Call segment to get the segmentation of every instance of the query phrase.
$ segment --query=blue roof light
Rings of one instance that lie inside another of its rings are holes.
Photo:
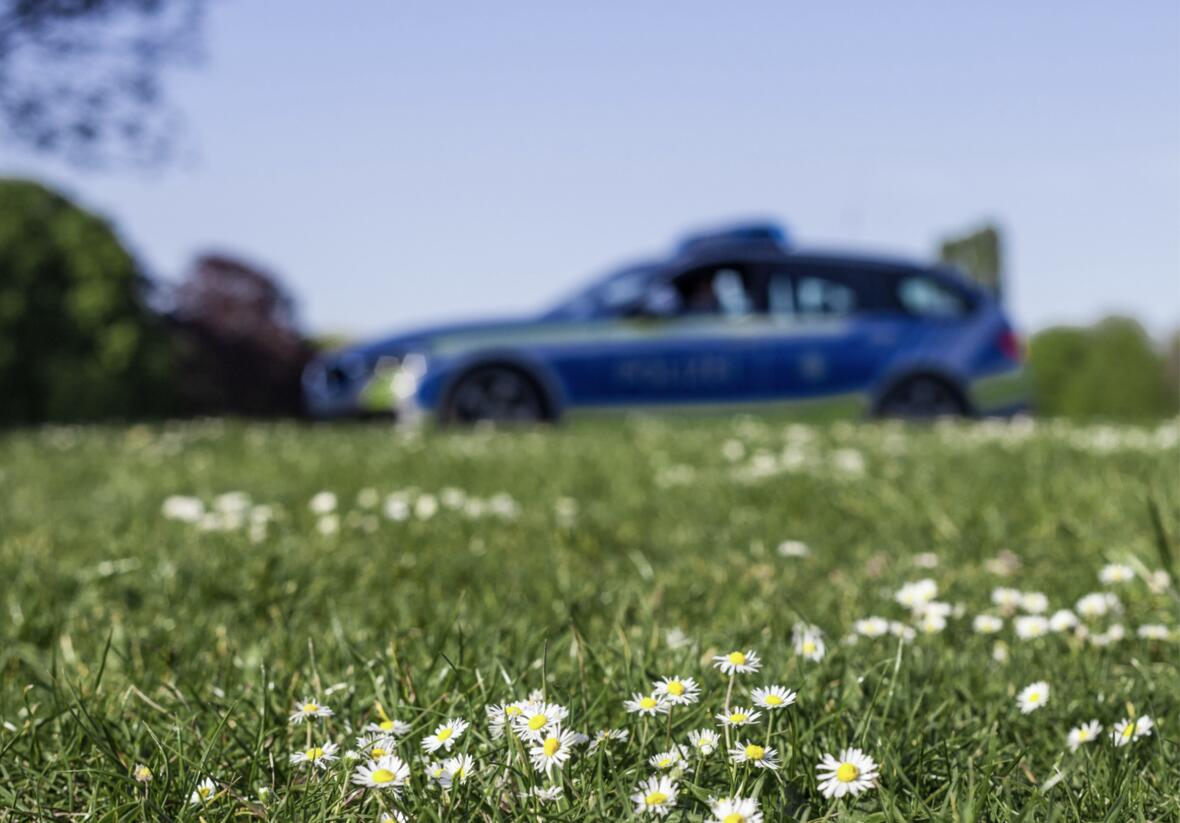
[[[683,254],[699,252],[716,246],[733,245],[756,245],[767,244],[786,249],[790,245],[787,233],[783,227],[775,223],[768,222],[737,223],[717,229],[693,233],[683,238],[678,245],[678,253]]]

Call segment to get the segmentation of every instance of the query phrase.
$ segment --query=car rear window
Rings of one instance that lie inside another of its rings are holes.
[[[899,278],[896,287],[896,296],[903,309],[908,313],[922,317],[951,318],[960,317],[968,313],[970,305],[965,295],[948,285],[933,278],[921,275],[910,275]]]

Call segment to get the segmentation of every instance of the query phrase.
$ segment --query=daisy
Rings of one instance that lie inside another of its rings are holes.
[[[327,769],[332,762],[338,759],[336,753],[339,747],[334,743],[328,743],[321,747],[313,745],[302,751],[291,754],[289,758],[291,765],[298,765],[306,764],[314,768]]]
[[[632,698],[624,701],[624,709],[630,713],[636,713],[642,716],[652,716],[669,712],[672,704],[661,694],[646,695],[638,692],[633,694]]]
[[[906,582],[895,594],[895,600],[901,605],[912,609],[917,608],[933,600],[937,595],[937,585],[934,580],[927,578],[914,582]]]
[[[1061,609],[1054,612],[1049,619],[1049,629],[1055,632],[1062,632],[1074,628],[1078,625],[1078,620],[1076,615],[1071,610],[1065,609]]]
[[[1136,633],[1139,638],[1154,640],[1167,640],[1170,635],[1170,630],[1166,625],[1160,624],[1143,624],[1137,628]]]
[[[1029,685],[1018,694],[1016,699],[1022,714],[1028,714],[1047,704],[1050,696],[1050,687],[1048,683],[1043,681],[1038,681]]]
[[[670,750],[653,755],[648,760],[650,766],[661,771],[670,771],[676,769],[686,771],[690,769],[690,765],[687,760],[687,753],[682,746],[676,745]]]
[[[328,707],[311,698],[306,698],[301,702],[296,704],[289,718],[289,722],[293,724],[299,724],[306,720],[313,718],[325,718],[333,716],[334,712]]]
[[[423,738],[421,742],[422,748],[428,752],[434,752],[442,748],[449,751],[457,740],[468,727],[467,721],[458,718],[448,720],[436,727],[433,733]]]
[[[709,798],[708,802],[712,816],[708,823],[762,823],[763,816],[759,809],[757,801],[752,798],[739,797],[718,799],[714,798]]]
[[[796,699],[796,693],[779,685],[772,685],[765,688],[755,688],[752,692],[752,699],[755,704],[769,710],[783,709],[793,704]]]
[[[669,703],[675,705],[686,705],[696,703],[699,699],[699,687],[694,678],[666,677],[653,684],[653,693],[657,696],[661,696]]]
[[[1049,604],[1047,596],[1040,592],[1022,592],[1020,598],[1020,607],[1026,612],[1030,614],[1041,614],[1048,610]]]
[[[1033,639],[1041,637],[1049,632],[1049,621],[1041,615],[1023,615],[1013,618],[1013,627],[1017,636],[1022,639]]]
[[[574,733],[570,731],[563,731],[558,723],[545,731],[543,738],[537,739],[534,745],[529,749],[529,755],[536,771],[548,774],[555,768],[562,768],[571,755],[573,748],[576,743]]]
[[[1085,595],[1079,599],[1075,605],[1076,612],[1081,618],[1090,619],[1105,616],[1110,610],[1117,610],[1120,606],[1117,596],[1110,593],[1094,592]]]
[[[335,511],[337,507],[337,498],[334,493],[327,491],[321,491],[312,497],[309,503],[309,508],[314,514],[321,515],[329,514]]]
[[[382,813],[378,819],[380,823],[408,823],[408,818],[401,812],[395,809],[391,809]]]
[[[982,614],[976,616],[973,620],[972,625],[974,632],[978,634],[993,634],[999,632],[1003,626],[1003,619],[992,615]]]
[[[540,740],[548,727],[562,722],[568,717],[568,710],[564,707],[557,704],[546,703],[538,699],[531,699],[523,708],[521,712],[512,719],[514,729],[519,738],[534,741]]]
[[[592,754],[600,747],[608,744],[613,741],[619,741],[624,742],[629,739],[629,731],[624,729],[604,729],[597,732],[590,744],[587,751]]]
[[[538,786],[532,789],[531,796],[536,798],[543,803],[550,803],[559,800],[563,795],[563,787],[559,785],[554,785],[542,788]],[[527,792],[523,792],[520,797],[527,799],[531,794]]]
[[[446,777],[443,787],[448,789],[453,785],[464,783],[470,774],[475,771],[475,764],[473,758],[466,753],[446,759],[442,764]]]
[[[923,634],[930,635],[939,633],[946,628],[947,622],[946,617],[935,611],[929,611],[921,614],[918,625]]]
[[[780,543],[777,547],[778,554],[784,557],[790,557],[797,558],[806,557],[810,552],[810,548],[806,543],[796,540],[787,540]]]
[[[635,805],[635,814],[650,814],[660,817],[668,815],[676,805],[678,793],[678,787],[676,782],[666,776],[656,776],[643,781],[638,785],[637,790],[631,797]]]
[[[366,752],[369,759],[376,759],[385,755],[394,753],[396,746],[396,739],[392,737],[358,737],[356,741],[357,748]]]
[[[1096,719],[1075,727],[1068,732],[1067,739],[1067,743],[1071,752],[1075,751],[1082,745],[1096,740],[1102,731],[1102,726]]]
[[[1126,719],[1116,723],[1111,735],[1113,743],[1117,747],[1124,746],[1133,741],[1151,735],[1154,723],[1151,717],[1145,715],[1135,719]]]
[[[761,665],[758,655],[753,649],[745,652],[739,651],[733,651],[725,655],[720,655],[713,658],[715,667],[721,670],[723,674],[732,675],[739,673],[745,674],[758,671]]]
[[[390,789],[397,793],[409,778],[410,772],[408,765],[396,755],[386,755],[356,768],[351,779],[354,784],[375,789]]]
[[[881,637],[888,633],[889,629],[889,622],[883,618],[876,616],[869,617],[855,621],[854,627],[856,632],[864,637],[873,638]]]
[[[838,798],[848,795],[855,796],[875,786],[878,778],[877,764],[872,758],[859,749],[850,747],[845,749],[837,758],[826,753],[817,766],[818,789],[827,798]]]
[[[1006,587],[997,587],[992,590],[991,597],[991,602],[1003,611],[1007,613],[1014,611],[1020,606],[1022,598],[1022,593],[1018,590]]]
[[[388,737],[400,737],[408,734],[411,730],[411,725],[403,721],[399,721],[386,718],[380,722],[370,723],[365,727],[365,730],[379,736]]]
[[[777,753],[774,748],[747,741],[737,745],[729,750],[730,759],[735,763],[748,763],[756,767],[773,770],[778,770]]]
[[[716,732],[710,729],[700,729],[689,732],[688,737],[690,744],[703,756],[707,756],[712,754],[716,750],[719,745],[719,738]]]
[[[912,641],[917,634],[914,628],[898,621],[890,621],[889,626],[889,630],[890,634],[899,638],[907,642]]]
[[[190,805],[204,805],[212,801],[217,796],[217,790],[214,782],[211,778],[207,777],[197,784],[190,796]]]
[[[150,769],[150,768],[142,764],[137,764],[133,770],[132,774],[134,779],[138,782],[146,784],[153,779],[153,774]]]
[[[1135,575],[1134,571],[1131,567],[1124,564],[1111,563],[1104,566],[1099,573],[1099,578],[1100,582],[1106,585],[1128,582],[1133,579]]]
[[[742,726],[754,723],[760,718],[761,713],[752,709],[740,707],[735,707],[726,712],[722,712],[716,715],[716,718],[723,726],[730,727]]]
[[[815,627],[805,627],[801,628],[797,625],[794,630],[794,648],[795,654],[817,663],[822,660],[825,654],[825,644],[821,634]]]
[[[510,703],[485,706],[490,736],[494,739],[498,739],[503,736],[505,727],[508,723],[513,722],[522,715],[528,703],[527,701],[517,701]]]

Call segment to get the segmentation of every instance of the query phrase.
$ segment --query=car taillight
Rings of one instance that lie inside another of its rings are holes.
[[[998,348],[1005,357],[1013,361],[1018,362],[1022,360],[1023,356],[1023,346],[1017,334],[1011,328],[1005,328],[1000,334],[997,341]]]

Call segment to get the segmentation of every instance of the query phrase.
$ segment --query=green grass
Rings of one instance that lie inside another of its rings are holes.
[[[709,664],[712,654],[756,648],[765,667],[735,683],[735,703],[753,686],[778,682],[798,692],[798,703],[778,714],[770,741],[783,760],[775,774],[731,767],[721,750],[682,777],[674,821],[708,819],[706,797],[756,793],[768,820],[1180,820],[1180,601],[1174,586],[1153,593],[1142,576],[1163,567],[1176,581],[1180,499],[1177,428],[969,427],[789,426],[779,420],[705,420],[603,422],[534,432],[399,434],[381,425],[313,426],[204,423],[163,427],[44,429],[0,438],[0,820],[377,820],[382,799],[347,782],[354,764],[342,761],[314,777],[287,762],[309,739],[352,747],[359,730],[383,710],[414,727],[398,746],[413,775],[394,805],[420,820],[618,820],[632,815],[631,792],[652,771],[645,758],[712,722],[725,700],[727,679]],[[518,793],[543,782],[507,740],[489,740],[483,706],[525,697],[533,689],[568,707],[573,730],[626,728],[631,739],[591,755],[581,750],[559,774],[565,799],[542,806]],[[1008,622],[994,638],[971,631],[996,585],[1045,592],[1054,611],[1099,588],[1098,570],[1109,561],[1129,562],[1140,575],[1116,587],[1125,612],[1093,622],[1093,633],[1122,623],[1127,637],[1101,648],[1067,632],[1019,641]],[[844,642],[859,617],[910,618],[892,596],[902,583],[925,577],[938,581],[940,599],[963,607],[943,632],[902,643],[892,637]],[[235,489],[274,509],[264,535],[242,528],[206,530],[161,515],[167,495],[194,495],[206,502]],[[416,497],[454,487],[485,502],[509,494],[517,513],[471,516],[441,503],[434,517],[392,521],[355,503],[362,488]],[[429,784],[418,740],[450,715],[473,721],[454,749],[475,757],[477,773],[446,794]],[[850,744],[863,748],[880,765],[880,786],[854,799],[826,800],[816,791],[815,764]],[[624,713],[623,700],[667,673],[696,677],[704,700],[646,724]],[[1064,740],[1071,726],[1144,714],[1156,719],[1154,735],[1116,749],[1107,736],[1070,754]],[[794,655],[790,633],[802,621],[824,630],[829,653],[818,663]],[[322,489],[339,495],[339,532],[324,536],[307,503]],[[292,727],[286,717],[303,696],[316,696],[336,711],[331,719]],[[1014,694],[1041,678],[1053,688],[1049,705],[1026,716],[1018,712]],[[189,794],[206,775],[218,782],[214,802],[190,807]],[[789,538],[811,546],[807,557],[783,557],[775,548]],[[1019,570],[1001,577],[993,560],[1008,551],[1020,559]],[[1170,626],[1169,640],[1138,639],[1138,625]],[[130,774],[136,763],[149,765],[155,778],[142,786]],[[742,737],[767,738],[765,718]],[[1005,663],[992,660],[997,640],[1008,650]]]

